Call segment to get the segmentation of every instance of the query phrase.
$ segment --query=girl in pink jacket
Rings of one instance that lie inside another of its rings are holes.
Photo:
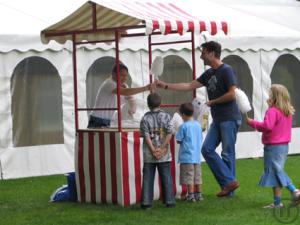
[[[290,101],[290,97],[287,89],[283,85],[277,84],[273,84],[269,91],[269,98],[267,101],[269,107],[265,114],[264,121],[262,122],[247,118],[247,124],[262,133],[262,141],[264,145],[264,173],[259,181],[259,185],[265,187],[273,187],[274,203],[263,207],[266,208],[279,208],[283,207],[281,200],[282,187],[286,187],[291,192],[292,198],[292,204],[295,205],[299,204],[300,200],[300,192],[293,184],[291,180],[284,170],[284,167],[288,152],[288,145],[291,140],[292,120],[292,116],[295,110]]]

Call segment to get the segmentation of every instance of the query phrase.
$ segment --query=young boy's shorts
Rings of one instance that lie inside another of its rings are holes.
[[[187,164],[184,163],[180,164],[180,183],[181,185],[186,184],[184,185],[194,184],[199,185],[197,184],[202,184],[202,177],[201,168],[201,164]]]

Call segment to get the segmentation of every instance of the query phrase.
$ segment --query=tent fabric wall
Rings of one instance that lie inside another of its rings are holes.
[[[31,51],[23,52],[14,51],[0,54],[1,61],[0,72],[1,88],[0,93],[0,99],[1,103],[0,108],[1,121],[0,126],[0,146],[1,176],[2,179],[43,175],[55,174],[74,171],[74,167],[73,163],[74,159],[74,105],[73,94],[73,89],[72,82],[73,78],[72,69],[72,60],[70,51],[63,50],[56,52],[48,50],[40,52]],[[53,64],[61,76],[62,86],[63,115],[64,137],[64,144],[55,145],[48,145],[21,147],[13,147],[12,134],[11,94],[10,88],[11,82],[11,78],[14,69],[22,60],[32,56],[38,56],[46,59]]]
[[[281,50],[283,51],[273,50],[267,51],[263,50],[255,51],[243,51],[239,50],[233,51],[224,50],[222,53],[222,58],[232,54],[237,55],[241,57],[246,61],[249,66],[253,80],[253,87],[252,106],[254,110],[254,118],[261,121],[263,120],[265,112],[268,108],[266,101],[268,98],[268,90],[271,84],[271,79],[270,75],[273,67],[277,59],[282,55],[286,54],[290,54],[296,57],[300,61],[300,50],[299,48],[292,51],[287,49]],[[263,156],[263,146],[261,142],[261,133],[257,132],[239,132],[238,135],[236,147],[236,154],[237,158],[246,158],[259,157]],[[289,153],[292,154],[300,154],[299,146],[300,148],[299,136],[300,130],[299,126],[292,129],[292,140],[290,144]]]
[[[72,50],[72,43],[67,41],[63,46],[51,40],[46,46],[42,44],[38,35],[36,35],[41,29],[33,35],[0,35],[0,114],[1,118],[0,125],[0,179],[4,179],[64,173],[74,171],[74,147],[75,143],[74,110]],[[280,4],[278,8],[285,17],[278,17],[277,13],[265,10],[264,6],[259,8],[262,10],[248,12],[254,6],[248,7],[253,1],[257,4],[258,0],[242,1],[246,5],[240,6],[241,0],[219,0],[209,1],[205,0],[197,1],[187,0],[181,1],[179,0],[175,2],[186,11],[194,15],[199,15],[206,20],[226,20],[229,24],[229,37],[219,36],[212,37],[207,35],[196,36],[195,47],[208,40],[216,40],[222,43],[223,48],[222,57],[233,55],[239,56],[245,60],[250,68],[253,81],[253,97],[254,116],[257,120],[263,118],[266,107],[267,90],[271,83],[270,74],[275,62],[281,54],[291,54],[300,60],[300,51],[299,8],[298,2],[283,8]],[[12,75],[15,68],[23,59],[34,56],[38,56],[47,59],[57,69],[61,79],[63,116],[63,128],[64,144],[45,145],[21,147],[13,147],[12,130],[11,94],[10,89]],[[121,58],[128,67],[131,72],[133,82],[131,86],[139,86],[147,83],[149,70],[147,48],[147,37],[139,37],[137,38],[125,38],[120,42]],[[88,69],[96,59],[106,56],[115,57],[114,44],[95,44],[78,48],[78,77],[79,103],[81,107],[85,107],[86,97],[86,74]],[[259,157],[263,155],[260,132],[239,132],[236,147],[237,158]],[[160,55],[164,57],[172,55],[176,55],[182,58],[192,67],[190,49],[188,44],[153,47],[153,57]],[[290,154],[300,153],[300,128],[296,127],[293,130],[290,148]],[[200,53],[197,47],[196,56],[196,74],[199,75],[205,68],[200,58]],[[171,41],[177,39],[184,40],[189,34],[179,36],[168,35],[163,37],[164,41]],[[31,27],[21,25],[27,19],[18,19],[16,27],[9,23],[10,28],[19,27],[17,33],[25,26],[27,32]],[[81,113],[80,127],[85,127],[87,123],[87,112]],[[198,95],[205,93],[202,88],[196,91]],[[141,99],[145,99],[146,93],[137,95]],[[287,16],[293,15],[293,24]],[[273,4],[278,1],[271,0],[267,2]],[[226,2],[233,1],[235,6]],[[12,33],[4,30],[0,33]],[[169,2],[169,0],[162,0],[159,2]],[[253,24],[259,24],[259,26],[249,26]],[[152,38],[159,41],[159,37]],[[66,7],[63,13],[68,12]]]
[[[0,114],[2,119],[0,125],[0,154],[1,178],[4,179],[33,176],[66,173],[74,170],[74,151],[75,137],[74,118],[73,83],[72,54],[68,48],[63,48],[57,52],[47,48],[44,51],[38,51],[30,50],[22,52],[14,50],[0,53],[1,62],[0,71],[1,88],[0,86]],[[14,68],[24,59],[33,56],[40,56],[50,61],[57,69],[62,81],[63,119],[64,131],[64,144],[21,147],[15,148],[12,143],[12,127],[10,83]],[[293,50],[285,49],[281,50],[273,49],[266,51],[262,49],[256,50],[224,49],[222,53],[223,58],[230,55],[237,55],[244,59],[247,63],[250,69],[253,80],[253,97],[254,117],[257,119],[262,119],[266,108],[267,89],[271,83],[270,78],[270,74],[274,64],[280,55],[287,54],[292,54],[300,61],[300,48],[294,48]],[[94,47],[92,49],[81,47],[78,51],[78,83],[79,103],[79,107],[85,107],[86,95],[86,73],[94,61],[102,57],[109,56],[114,57],[115,55],[113,47],[105,49]],[[148,76],[149,71],[148,64],[148,55],[145,49],[141,49],[134,51],[124,48],[121,52],[120,58],[129,68],[132,79],[132,87],[139,86],[149,83]],[[237,140],[236,153],[238,158],[260,157],[263,153],[263,147],[261,143],[261,134],[257,132],[239,132]],[[180,57],[186,61],[191,68],[192,64],[190,51],[186,48],[179,48],[180,50],[171,49],[166,51],[162,51],[157,49],[153,52],[153,57],[160,55],[164,57],[175,55]],[[290,154],[300,153],[300,142],[297,138],[300,132],[300,128],[293,128],[292,141],[290,145]],[[205,68],[200,58],[200,51],[196,50],[196,73],[198,77]],[[86,127],[87,121],[87,115],[86,112],[81,115],[80,125],[82,128]],[[147,94],[143,93],[136,96],[140,99],[145,99]],[[197,93],[201,95],[203,91],[199,89]],[[251,139],[251,145],[248,143]]]

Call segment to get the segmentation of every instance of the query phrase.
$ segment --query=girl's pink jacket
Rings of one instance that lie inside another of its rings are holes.
[[[270,107],[267,111],[263,122],[252,120],[249,125],[251,126],[258,131],[262,132],[262,143],[266,145],[271,144],[286,144],[290,142],[291,141],[292,119],[292,115],[286,116],[280,110],[275,107]]]

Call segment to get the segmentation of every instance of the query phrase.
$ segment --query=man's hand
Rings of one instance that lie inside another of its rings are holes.
[[[155,85],[156,83],[156,87],[161,88],[165,88],[166,87],[166,83],[162,81],[155,79],[157,80],[154,80]]]
[[[208,101],[205,103],[208,107],[212,107],[210,106],[214,105],[214,103],[212,99],[211,101]]]
[[[150,92],[152,92],[156,89],[156,85],[157,86],[155,82],[154,82],[150,84],[149,83],[149,88]]]

